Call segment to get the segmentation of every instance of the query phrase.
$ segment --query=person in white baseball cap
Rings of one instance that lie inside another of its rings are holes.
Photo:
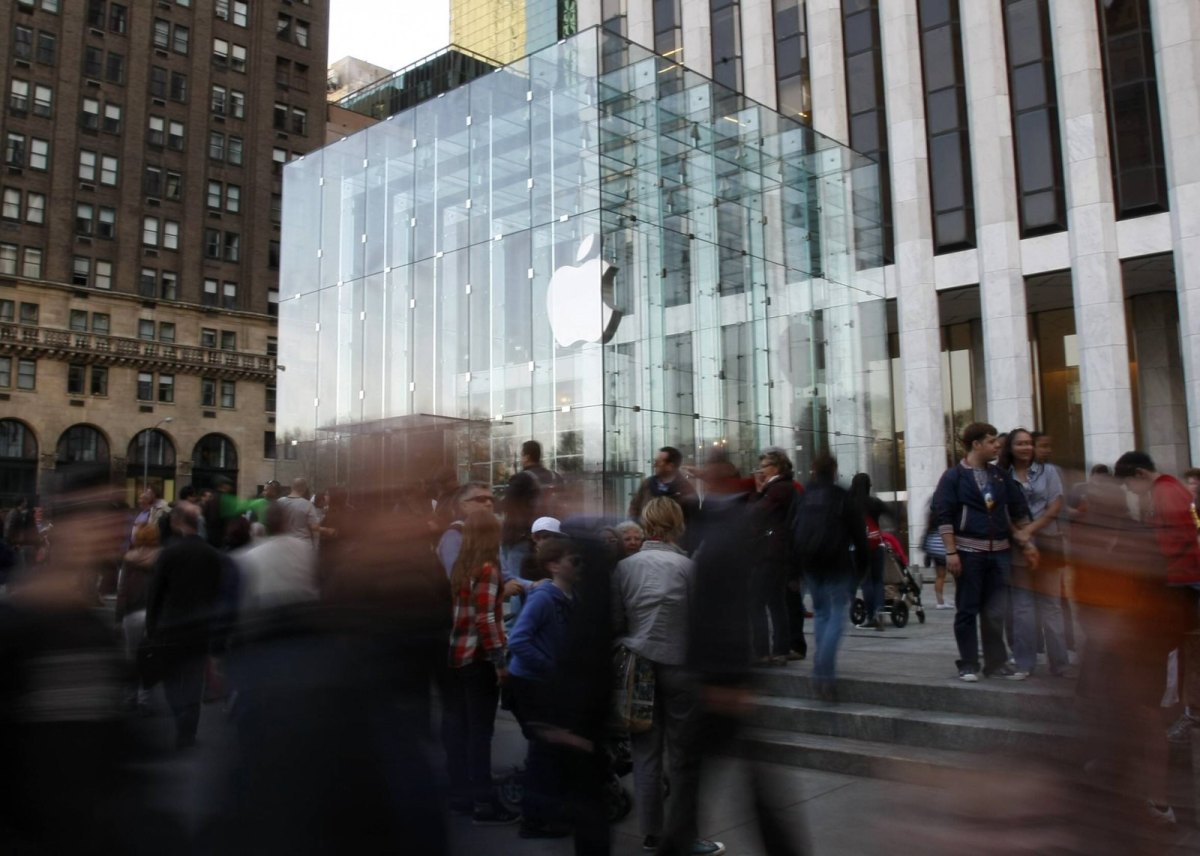
[[[544,516],[535,520],[531,528],[531,535],[535,543],[537,543],[549,537],[563,537],[560,521],[554,517]]]

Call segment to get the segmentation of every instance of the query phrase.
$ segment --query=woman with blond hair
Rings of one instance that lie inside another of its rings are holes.
[[[500,523],[490,509],[470,513],[463,526],[461,548],[452,569],[450,583],[453,600],[453,623],[450,638],[444,732],[452,796],[452,808],[471,811],[476,825],[501,825],[516,822],[520,817],[501,805],[491,783],[491,747],[500,686],[507,679],[506,652],[499,559]]]
[[[612,616],[617,645],[650,662],[654,675],[653,723],[649,731],[631,736],[635,783],[635,795],[644,849],[658,849],[664,830],[680,828],[679,819],[672,817],[664,826],[663,755],[665,747],[675,782],[684,782],[683,764],[687,761],[681,741],[696,711],[695,691],[685,669],[688,646],[688,622],[694,573],[693,563],[678,545],[684,534],[684,514],[678,502],[667,497],[654,497],[645,503],[640,516],[645,539],[640,550],[617,563],[612,582]],[[696,841],[691,852],[703,856],[724,853],[724,847],[716,842]],[[674,795],[671,810],[689,814],[695,809],[680,804],[682,797]]]

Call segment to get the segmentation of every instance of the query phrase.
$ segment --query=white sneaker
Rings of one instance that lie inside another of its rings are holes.
[[[958,676],[961,681],[968,682],[978,682],[979,678],[975,672],[968,669],[961,669]]]
[[[949,609],[954,609],[953,605],[946,603],[938,603],[935,608],[938,610]]]
[[[1025,671],[1017,670],[1005,676],[1008,680],[1017,681],[1024,681],[1030,677],[1030,673]]]

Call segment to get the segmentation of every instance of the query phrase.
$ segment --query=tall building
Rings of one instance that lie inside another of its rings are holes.
[[[1200,4],[1188,0],[580,0],[580,26],[602,25],[733,87],[878,161],[884,215],[878,243],[886,264],[900,484],[917,520],[943,467],[958,454],[952,438],[967,421],[987,420],[1002,429],[1036,426],[1055,435],[1055,461],[1073,467],[1109,462],[1134,446],[1151,452],[1162,470],[1176,472],[1200,458],[1200,121]]]
[[[336,102],[352,92],[391,74],[393,70],[378,66],[356,57],[348,56],[329,64],[327,71],[327,101]]]
[[[575,32],[575,0],[450,0],[450,43],[503,64],[508,64]]]
[[[0,505],[47,488],[54,470],[82,462],[107,461],[132,492],[146,476],[170,498],[182,484],[206,485],[223,474],[247,494],[274,473],[274,421],[283,165],[322,143],[324,136],[328,0],[160,0],[156,2],[16,0],[7,5],[0,48],[0,88],[7,102],[0,123],[4,149],[0,186]]]

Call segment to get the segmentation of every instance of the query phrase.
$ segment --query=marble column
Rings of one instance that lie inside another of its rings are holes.
[[[901,359],[904,365],[905,459],[909,517],[914,522],[922,520],[932,492],[946,466],[945,439],[940,368],[940,326],[932,250],[932,223],[916,0],[894,0],[880,5],[891,170]],[[910,526],[910,552],[918,546],[922,526]]]
[[[1070,229],[1068,233],[1079,358],[1086,458],[1088,463],[1110,463],[1135,445],[1131,383],[1122,275],[1118,254],[1103,75],[1096,4],[1093,0],[1057,0],[1049,5],[1058,80],[1060,124],[1065,148],[1066,196]]]
[[[1192,464],[1200,460],[1200,156],[1200,45],[1200,8],[1194,0],[1150,0],[1169,191],[1172,244],[1179,310],[1181,353],[1187,405],[1187,422]]]
[[[1031,366],[1024,277],[1022,273],[1016,188],[1016,177],[1001,3],[960,3],[970,147],[972,159],[984,348],[982,352],[986,379],[986,418],[1002,430],[1034,424]]]

